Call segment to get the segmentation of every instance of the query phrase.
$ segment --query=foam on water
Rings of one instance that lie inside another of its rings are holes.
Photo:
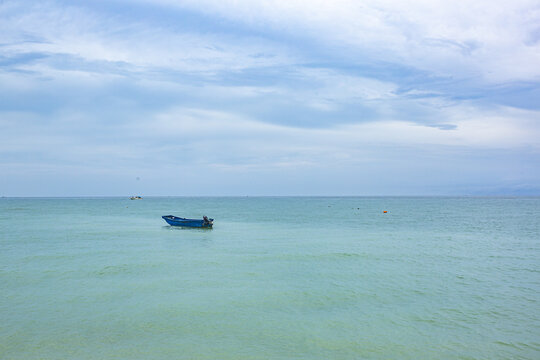
[[[328,198],[146,198],[139,202],[121,198],[79,199],[0,199],[0,358],[10,359],[292,359],[416,359],[420,358],[475,359],[540,359],[540,198]],[[215,217],[214,230],[172,228],[164,223],[160,216],[168,213],[189,217]]]

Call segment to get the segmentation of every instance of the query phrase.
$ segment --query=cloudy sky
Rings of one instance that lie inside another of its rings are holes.
[[[0,196],[212,195],[540,195],[540,2],[536,0],[416,0],[333,0],[196,0],[10,1],[0,1]]]

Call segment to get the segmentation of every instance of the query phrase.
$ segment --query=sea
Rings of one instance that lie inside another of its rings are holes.
[[[315,359],[540,359],[540,197],[145,197],[140,200],[131,200],[127,197],[81,198],[0,198],[0,359]],[[167,225],[160,216],[169,214],[191,218],[214,217],[214,229],[177,228]]]

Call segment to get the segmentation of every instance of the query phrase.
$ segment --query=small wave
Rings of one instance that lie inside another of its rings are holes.
[[[274,260],[297,261],[310,261],[317,260],[315,261],[334,260],[344,260],[348,259],[350,260],[363,258],[367,258],[367,255],[355,253],[329,253],[325,254],[287,254],[265,255],[255,255],[245,260],[245,261],[250,262],[258,262],[262,260]]]
[[[291,255],[285,255],[284,258],[290,257],[295,258],[317,259],[329,259],[350,258],[358,258],[362,257],[362,255],[357,253],[348,253],[345,252],[341,253],[335,253],[319,254]]]
[[[130,271],[130,266],[126,264],[122,264],[124,265],[112,266],[107,266],[97,272],[97,275],[102,276],[107,275],[111,275],[123,273],[129,273]]]
[[[139,272],[149,268],[154,268],[158,266],[158,264],[123,264],[119,265],[111,265],[103,267],[101,270],[94,272],[96,276],[106,276],[122,274],[129,274]]]
[[[517,345],[518,344],[503,341],[497,340],[499,341],[495,341],[495,344],[501,345],[506,347],[510,347],[516,349],[521,349],[521,346]]]

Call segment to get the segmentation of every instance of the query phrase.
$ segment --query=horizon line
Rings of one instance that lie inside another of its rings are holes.
[[[515,198],[540,197],[540,194],[502,194],[480,195],[463,194],[445,195],[416,195],[413,194],[409,195],[149,195],[142,197],[142,199],[147,198],[244,198],[248,197],[257,198],[317,198],[361,198],[378,197],[382,198],[387,197],[398,197],[405,198],[409,197],[422,198],[454,198],[458,197],[477,198]],[[0,196],[0,199],[54,199],[107,198],[123,198],[128,199],[133,195],[72,195],[68,196]]]

